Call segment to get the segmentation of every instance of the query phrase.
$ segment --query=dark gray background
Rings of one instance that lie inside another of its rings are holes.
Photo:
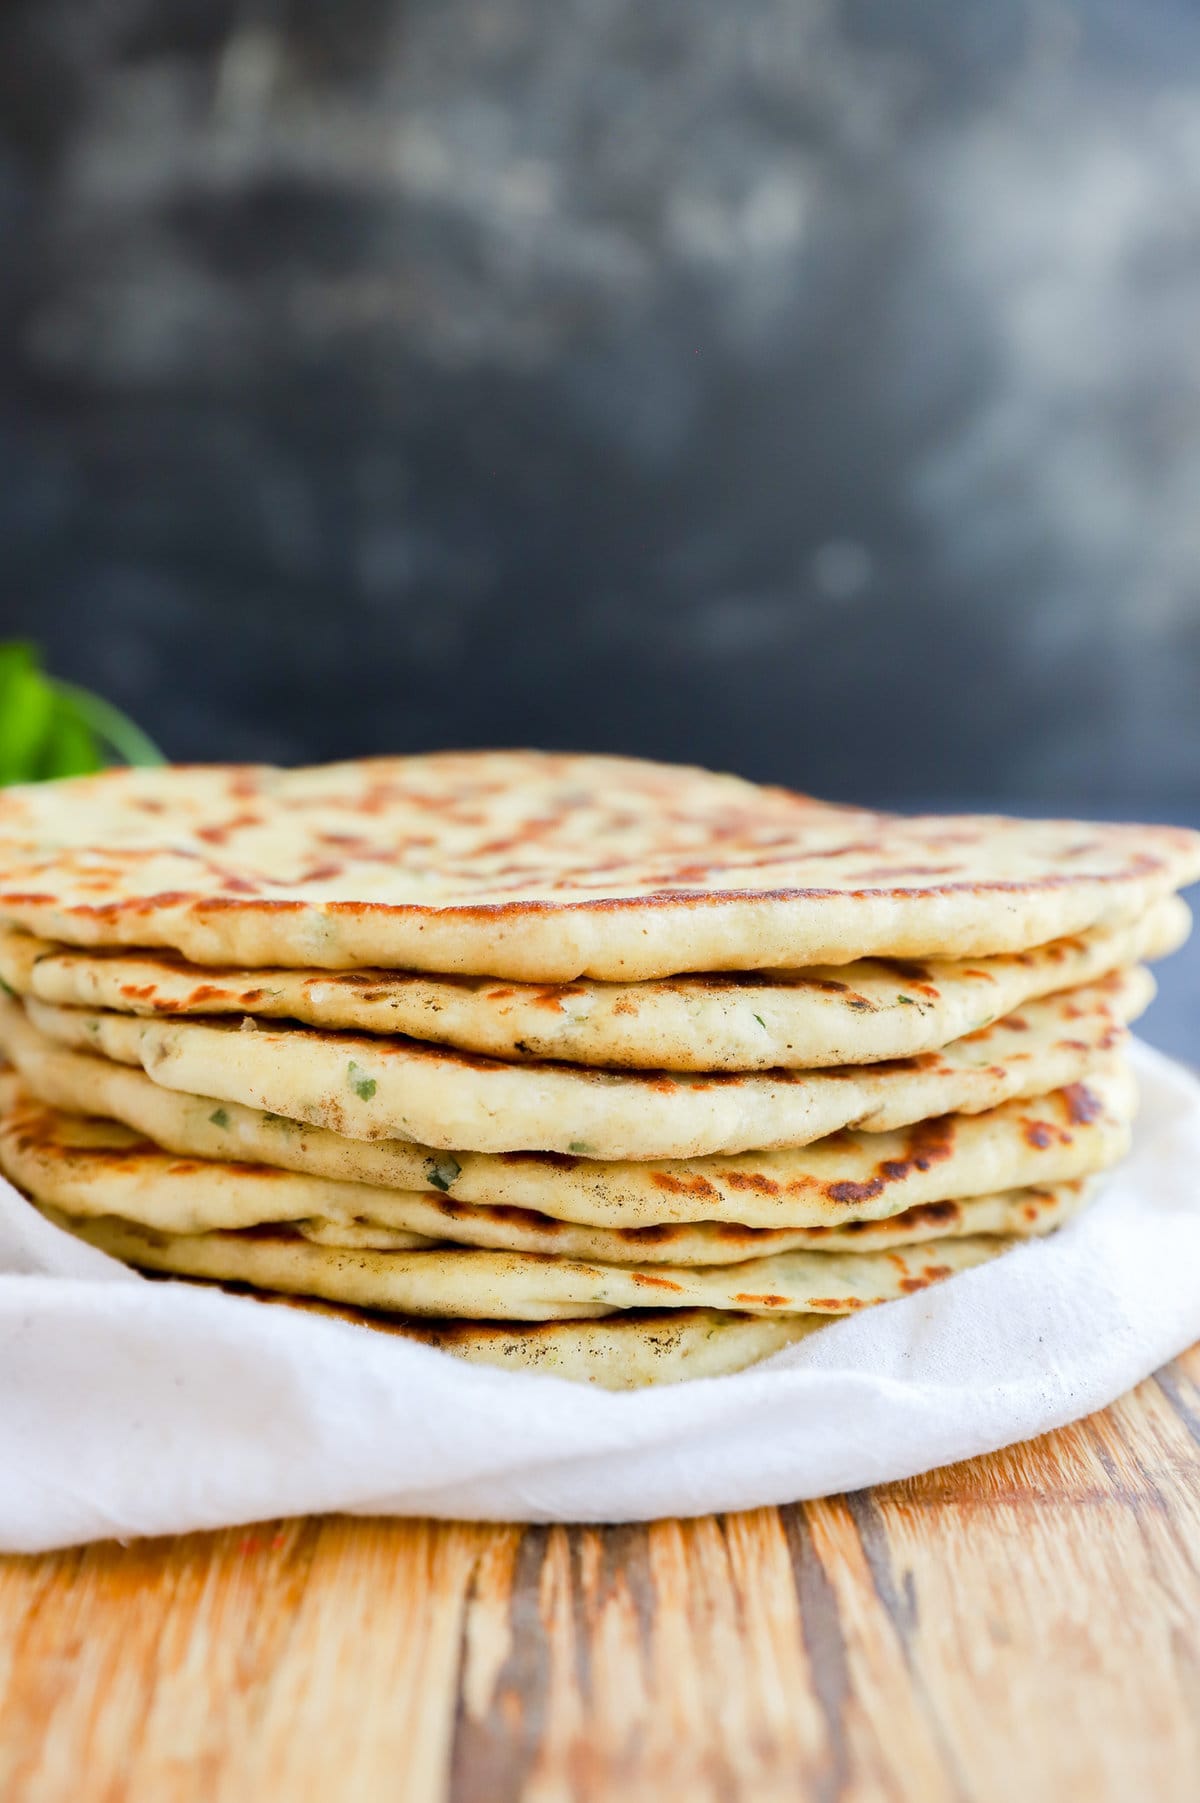
[[[884,802],[970,803],[1200,818],[1200,8],[1189,0],[575,0],[8,0],[0,16],[0,631],[37,635],[62,673],[92,682],[135,713],[175,757],[303,757],[490,742],[609,748],[705,761],[837,796]],[[1199,1052],[1200,962],[1165,1036]]]

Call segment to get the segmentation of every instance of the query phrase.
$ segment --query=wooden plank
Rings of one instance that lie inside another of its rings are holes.
[[[1025,1446],[879,1490],[781,1510],[600,1530],[318,1519],[0,1562],[0,1794],[7,1803],[125,1803],[129,1799],[273,1803],[362,1796],[408,1803],[623,1802],[895,1799],[915,1803],[1128,1803],[1195,1803],[1200,1765],[1200,1349],[1101,1415]]]

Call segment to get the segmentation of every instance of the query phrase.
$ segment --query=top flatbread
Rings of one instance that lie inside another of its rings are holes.
[[[563,982],[581,976],[632,981],[687,972],[843,963],[867,955],[960,957],[1023,950],[1115,917],[1127,919],[1200,875],[1200,835],[1180,829],[932,816],[909,819],[832,805],[694,769],[605,757],[489,752],[375,760],[294,771],[242,766],[113,771],[60,783],[11,788],[0,797],[0,918],[72,945],[173,945],[196,963],[331,969],[376,966]]]
[[[76,950],[14,930],[0,929],[0,978],[15,992],[48,1003],[142,1015],[246,1015],[339,1030],[403,1035],[513,1062],[558,1060],[598,1067],[717,1072],[828,1067],[912,1056],[941,1047],[1048,993],[1071,990],[1148,957],[1162,957],[1184,942],[1192,920],[1185,903],[1172,895],[1134,922],[1090,931],[1023,952],[973,960],[867,960],[806,970],[707,975],[628,984],[531,985],[500,980],[381,971],[321,973],[281,969],[198,969],[172,953]]]

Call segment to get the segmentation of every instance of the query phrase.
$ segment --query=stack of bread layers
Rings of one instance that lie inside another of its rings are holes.
[[[1093,1178],[1126,1151],[1136,1099],[1123,1055],[1128,1026],[1154,994],[1146,963],[1182,943],[1190,917],[1174,891],[1200,875],[1200,836],[1180,830],[968,817],[905,818],[834,806],[701,771],[603,757],[481,752],[376,760],[305,770],[229,767],[114,772],[0,795],[0,1051],[0,1167],[52,1221],[140,1269],[321,1305],[475,1359],[624,1387],[740,1369],[838,1315],[907,1295],[1053,1230],[1087,1204]]]

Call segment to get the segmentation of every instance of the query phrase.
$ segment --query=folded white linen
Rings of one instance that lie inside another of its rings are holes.
[[[730,1510],[836,1492],[913,1474],[1033,1436],[1103,1406],[1200,1337],[1200,1081],[1163,1056],[1137,1044],[1134,1057],[1144,1096],[1132,1157],[1105,1181],[1097,1204],[1060,1232],[921,1294],[843,1320],[740,1375],[623,1394],[467,1364],[390,1334],[194,1286],[146,1281],[47,1224],[8,1184],[0,1184],[0,1548],[31,1551],[103,1537],[159,1534],[319,1510],[531,1521],[622,1521]]]

